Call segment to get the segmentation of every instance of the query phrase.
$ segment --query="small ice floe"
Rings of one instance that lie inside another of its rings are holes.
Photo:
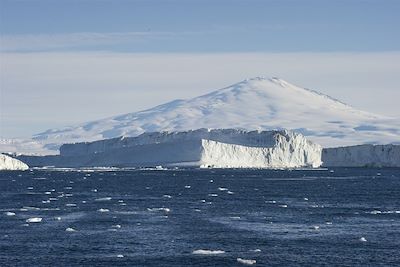
[[[213,183],[214,181],[212,179],[208,182]]]
[[[361,242],[367,242],[367,239],[364,237],[362,237],[358,240]]]
[[[277,202],[274,200],[268,200],[270,201],[265,201],[265,203],[274,204]]]
[[[283,208],[287,208],[289,206],[285,204],[281,204],[283,205],[279,205],[279,207]]]
[[[256,260],[248,259],[237,258],[237,262],[238,262],[242,264],[248,265],[252,265],[256,264]]]
[[[103,212],[101,213],[108,212],[111,210],[107,209],[103,208],[105,209],[101,208],[97,210],[99,211],[97,212]]]
[[[315,230],[319,230],[321,228],[319,226],[315,225],[310,227],[312,228],[311,229]]]
[[[253,252],[257,252],[255,253],[261,252],[261,249],[254,249],[249,251]]]
[[[55,220],[60,221],[61,221],[62,218],[60,217],[55,217]]]
[[[76,207],[78,206],[74,203],[68,203],[66,204],[65,205],[65,206],[70,207]]]
[[[64,189],[69,190],[71,190],[73,188],[69,186],[68,187],[64,187]]]
[[[161,211],[168,212],[172,211],[168,208],[166,208],[162,207],[164,208],[147,208],[147,210],[152,212],[157,211]]]
[[[199,202],[206,203],[206,200],[202,199],[203,200],[199,200],[201,201]]]
[[[29,223],[38,223],[42,222],[42,218],[38,217],[34,217],[26,219],[26,222]]]
[[[5,212],[5,215],[8,216],[13,216],[17,215],[13,212],[7,211],[9,212]]]
[[[334,170],[331,170],[328,172],[333,173],[334,173]]]
[[[73,228],[69,227],[64,230],[67,232],[73,232],[77,231]]]
[[[121,225],[117,224],[118,225],[114,225],[111,227],[118,229],[122,228],[121,227]]]
[[[102,197],[104,198],[98,198],[94,200],[96,201],[109,201],[113,198],[109,197]]]
[[[235,193],[231,191],[227,191],[228,194],[233,194]]]
[[[47,204],[50,203],[50,200],[43,200],[42,202],[43,204]]]
[[[305,197],[304,200],[304,201],[308,201],[309,199]]]
[[[164,198],[169,198],[169,199],[173,197],[170,195],[163,195]]]
[[[216,255],[223,254],[226,252],[222,250],[214,250],[198,249],[200,250],[195,250],[191,253],[197,255]]]
[[[379,172],[375,175],[380,176],[381,176],[381,172],[380,174]]]
[[[232,216],[228,218],[235,220],[239,220],[242,218],[239,216]]]
[[[90,190],[93,192],[97,192],[99,190],[95,189]]]
[[[220,187],[217,189],[220,191],[228,191],[228,188]]]
[[[201,211],[200,209],[194,209],[194,211],[198,212],[202,212]]]
[[[192,187],[189,185],[185,185],[184,188],[186,189],[190,189]]]
[[[375,215],[376,214],[381,214],[382,212],[378,210],[374,210],[368,213],[373,214]]]
[[[152,188],[148,187],[145,187],[146,190],[150,190]]]
[[[33,190],[35,188],[31,187],[27,187],[28,190]]]
[[[121,200],[118,200],[118,203],[123,203],[125,201]]]
[[[115,257],[119,258],[123,258],[124,256],[125,255],[119,254]]]
[[[58,201],[58,198],[52,198],[54,197],[48,199],[51,201]]]
[[[44,193],[44,194],[49,195],[53,192],[47,191],[45,192]]]
[[[72,197],[73,195],[74,194],[66,193],[65,196],[68,197]]]
[[[328,225],[332,225],[332,222],[327,222],[324,224]]]
[[[218,194],[208,194],[208,196],[213,197],[218,197]]]

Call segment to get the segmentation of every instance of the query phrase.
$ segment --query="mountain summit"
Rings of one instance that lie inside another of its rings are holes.
[[[48,146],[83,141],[91,141],[122,136],[136,136],[144,132],[163,131],[177,131],[204,128],[242,128],[248,130],[262,130],[287,129],[299,132],[325,147],[371,143],[383,143],[400,142],[400,121],[392,118],[381,116],[358,110],[335,99],[316,91],[299,87],[278,78],[270,78],[258,77],[249,79],[205,95],[186,100],[177,100],[146,110],[112,117],[61,129],[52,129],[36,135],[32,138],[37,142],[44,143]]]

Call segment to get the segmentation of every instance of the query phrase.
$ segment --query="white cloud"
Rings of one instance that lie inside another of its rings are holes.
[[[183,32],[179,33],[169,32],[140,31],[138,32],[116,32],[104,33],[92,32],[45,34],[20,34],[0,35],[0,51],[7,52],[30,51],[41,51],[78,48],[81,49],[86,47],[110,45],[127,44],[148,40],[173,37],[179,35],[188,34],[190,33]]]
[[[370,53],[249,53],[201,54],[166,54],[160,53],[146,54],[124,53],[95,53],[78,52],[74,53],[0,53],[0,137],[28,136],[46,129],[143,109],[177,98],[188,98],[221,88],[249,77],[260,76],[277,76],[297,85],[318,90],[359,108],[373,112],[400,117],[398,102],[400,95],[398,84],[398,77],[400,73],[400,52]]]

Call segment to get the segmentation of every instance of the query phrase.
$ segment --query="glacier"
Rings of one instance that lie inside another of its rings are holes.
[[[323,166],[330,167],[400,167],[400,145],[378,145],[367,144],[363,145],[352,146],[332,148],[327,148],[323,149],[322,156]]]
[[[355,145],[370,143],[377,144],[400,143],[400,120],[374,114],[359,110],[321,93],[294,85],[279,78],[256,77],[248,79],[221,89],[213,91],[208,94],[184,100],[175,100],[146,110],[115,116],[58,129],[51,129],[35,135],[29,140],[0,140],[0,152],[14,152],[28,154],[57,154],[60,146],[66,143],[89,142],[105,139],[116,138],[120,136],[134,137],[146,132],[177,131],[185,131],[202,128],[239,128],[249,130],[267,130],[286,129],[300,133],[308,139],[325,147],[333,147]]]
[[[29,166],[23,162],[19,160],[3,154],[0,154],[0,170],[25,170],[29,169]]]
[[[268,131],[249,131],[238,129],[200,129],[195,130],[176,132],[160,132],[144,133],[136,137],[123,137],[90,142],[62,145],[60,149],[60,155],[39,157],[31,156],[19,156],[33,166],[80,167],[145,167],[161,165],[167,166],[203,167],[226,168],[285,168],[318,167],[322,164],[321,157],[322,147],[306,139],[303,135],[286,130]]]

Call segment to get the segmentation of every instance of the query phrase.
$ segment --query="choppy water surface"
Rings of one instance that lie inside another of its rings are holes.
[[[242,266],[253,263],[257,266],[389,266],[400,265],[400,169],[335,169],[333,170],[288,171],[248,170],[142,170],[120,171],[62,171],[36,170],[24,172],[0,172],[0,266]]]

